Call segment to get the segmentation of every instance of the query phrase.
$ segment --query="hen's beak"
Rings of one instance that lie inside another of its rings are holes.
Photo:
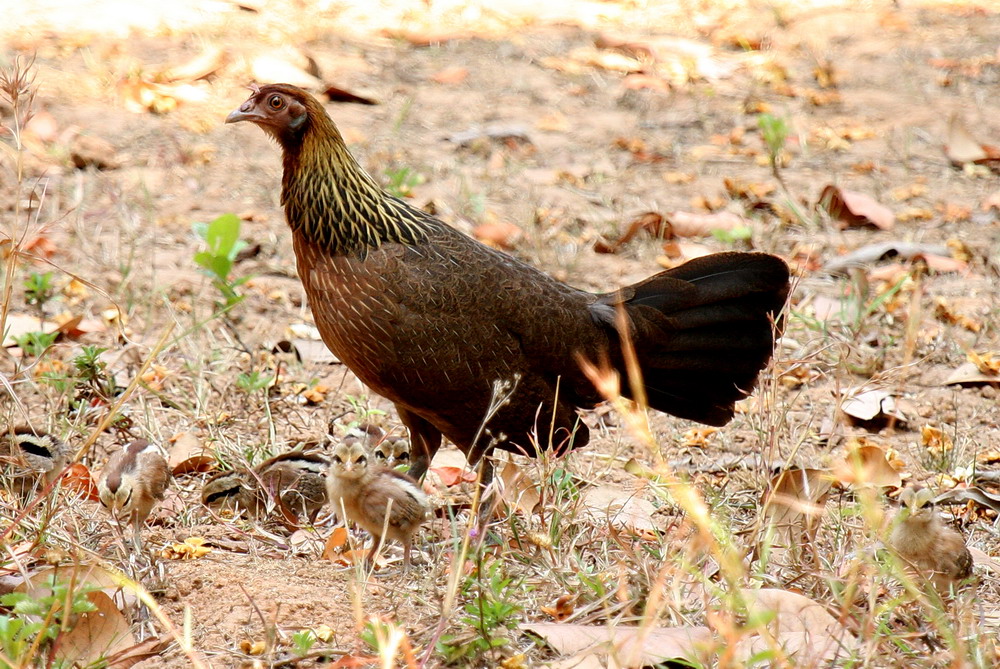
[[[248,121],[255,122],[263,119],[263,116],[256,110],[252,100],[249,100],[232,112],[226,117],[225,124],[234,123],[244,121]]]

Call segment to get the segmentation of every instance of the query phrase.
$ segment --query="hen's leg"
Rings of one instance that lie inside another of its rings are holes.
[[[412,477],[421,481],[428,469],[432,459],[441,445],[442,435],[440,431],[430,423],[421,417],[396,404],[397,412],[402,422],[408,429],[410,434],[412,463],[409,472]]]

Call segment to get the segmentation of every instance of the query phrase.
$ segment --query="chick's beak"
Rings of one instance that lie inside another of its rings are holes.
[[[243,103],[240,107],[229,114],[226,118],[225,123],[229,124],[244,121],[250,121],[252,122],[261,120],[263,117],[260,113],[256,111],[254,101],[251,99]]]

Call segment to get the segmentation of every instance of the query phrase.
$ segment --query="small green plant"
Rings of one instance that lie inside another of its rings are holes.
[[[758,116],[758,125],[768,152],[769,162],[773,174],[784,189],[785,185],[779,170],[780,166],[780,157],[784,149],[789,132],[788,124],[785,119],[767,113],[763,113]]]
[[[79,406],[88,403],[95,398],[108,403],[117,393],[118,387],[112,375],[107,372],[107,363],[100,357],[108,348],[91,345],[84,345],[78,355],[71,360],[75,370],[74,382],[76,389],[75,403]]]
[[[423,183],[425,179],[422,175],[408,167],[403,167],[399,168],[386,170],[385,174],[387,181],[385,188],[387,192],[396,197],[402,198],[411,196],[413,187]]]
[[[52,298],[55,293],[53,282],[54,272],[37,273],[33,271],[24,282],[25,299],[27,303],[36,307],[40,318],[42,317],[44,305]]]
[[[753,231],[749,226],[738,226],[731,229],[715,229],[711,230],[711,234],[718,240],[726,244],[733,245],[743,241],[751,240]]]
[[[237,377],[236,384],[239,389],[248,394],[267,388],[272,384],[275,378],[273,375],[265,375],[255,370],[247,373],[240,373]]]
[[[72,592],[70,584],[56,581],[56,575],[52,574],[45,584],[47,595],[37,596],[26,593],[12,593],[0,596],[0,605],[12,610],[10,614],[0,615],[0,665],[0,669],[11,669],[30,666],[42,657],[58,636],[65,623],[69,623],[72,617],[87,612],[95,611],[96,607],[86,595],[97,588],[90,586],[77,586]]]
[[[403,631],[396,625],[389,621],[370,618],[360,634],[361,640],[369,646],[384,661],[388,658],[391,663],[394,659],[401,641],[404,637]],[[393,664],[383,663],[383,666],[393,666]]]
[[[443,635],[436,645],[437,649],[448,663],[461,663],[472,658],[481,658],[487,653],[507,645],[511,641],[504,633],[518,624],[517,615],[523,608],[515,603],[515,599],[524,595],[519,592],[521,581],[516,582],[504,573],[502,562],[496,561],[489,566],[485,578],[473,576],[466,581],[463,594],[472,598],[463,607],[464,614],[458,622],[471,629],[472,635],[465,631],[452,635]]]
[[[213,279],[213,283],[222,295],[223,301],[217,305],[219,309],[228,310],[243,300],[243,296],[236,290],[252,277],[231,278],[232,270],[238,253],[246,246],[246,242],[240,239],[241,220],[235,214],[223,214],[209,223],[193,223],[193,231],[206,242],[207,249],[196,253],[193,258]]]
[[[34,331],[15,337],[15,344],[27,355],[33,357],[40,357],[55,341],[58,336],[58,332],[47,333],[39,331]]]
[[[318,639],[312,630],[306,629],[297,632],[292,635],[293,649],[298,656],[302,657],[308,654]]]

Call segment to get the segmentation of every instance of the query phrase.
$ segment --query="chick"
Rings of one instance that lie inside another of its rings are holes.
[[[245,509],[254,517],[263,517],[269,509],[268,499],[274,500],[287,520],[294,521],[303,511],[312,523],[327,500],[326,473],[327,461],[320,455],[297,450],[281,454],[258,465],[253,471],[239,470],[219,472],[206,481],[202,490],[202,502],[211,509]]]
[[[335,511],[361,526],[373,536],[374,542],[367,559],[369,563],[373,561],[382,537],[401,542],[404,548],[404,571],[409,568],[412,537],[427,517],[430,510],[427,498],[416,481],[407,475],[389,468],[369,465],[368,453],[362,444],[346,442],[334,446],[327,476],[328,497]]]
[[[205,482],[202,489],[201,498],[203,504],[210,509],[217,511],[226,509],[234,511],[245,510],[256,516],[262,512],[259,484],[255,477],[248,470],[229,470],[216,473]]]
[[[69,456],[69,448],[67,444],[52,434],[23,425],[12,428],[4,437],[0,450],[0,460],[8,463],[3,472],[7,475],[12,491],[23,498],[31,494],[36,488],[45,486],[59,475],[68,462]]]
[[[329,463],[318,454],[297,450],[281,454],[258,465],[255,471],[265,494],[277,501],[283,514],[294,518],[304,511],[310,522],[314,522],[317,515],[327,501],[326,471]]]
[[[373,446],[373,456],[376,462],[387,467],[394,468],[398,466],[409,466],[410,462],[410,448],[409,441],[403,437],[397,436],[389,435]]]
[[[932,491],[908,486],[899,494],[899,500],[903,505],[894,519],[889,542],[899,556],[909,564],[916,572],[930,580],[939,592],[947,592],[951,586],[971,575],[973,560],[961,534],[944,523],[934,511]]]
[[[137,551],[141,549],[140,528],[157,502],[162,500],[171,477],[170,468],[160,448],[144,439],[137,439],[112,456],[103,471],[98,483],[99,498],[102,504],[118,522],[127,518],[133,526],[133,542]]]

